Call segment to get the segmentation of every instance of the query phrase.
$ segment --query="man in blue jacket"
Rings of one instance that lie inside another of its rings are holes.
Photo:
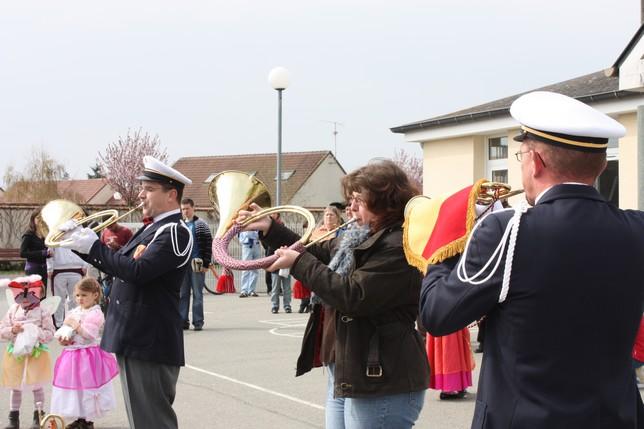
[[[84,256],[87,261],[102,271],[115,277],[101,345],[102,349],[116,354],[130,427],[136,429],[178,428],[177,417],[172,407],[180,368],[184,363],[182,320],[179,308],[179,293],[192,250],[192,239],[190,231],[181,218],[180,203],[184,186],[191,183],[190,179],[152,157],[145,156],[139,198],[143,203],[144,225],[125,246],[115,252],[101,242],[90,228],[77,229],[71,235],[71,243],[66,246]]]
[[[631,351],[641,315],[644,296],[644,214],[637,211],[621,210],[607,202],[592,185],[606,166],[606,149],[609,138],[619,138],[625,134],[624,127],[609,117],[574,99],[556,93],[536,92],[522,96],[513,103],[510,112],[522,125],[522,133],[514,139],[522,143],[516,155],[520,165],[527,202],[535,207],[491,213],[475,227],[464,255],[428,267],[421,294],[421,316],[423,324],[431,334],[440,336],[456,331],[483,317],[487,316],[486,339],[472,428],[644,428],[643,407],[631,366]],[[502,258],[498,270],[492,273],[485,263],[498,257]],[[505,250],[494,256],[495,250],[501,241],[506,241]]]

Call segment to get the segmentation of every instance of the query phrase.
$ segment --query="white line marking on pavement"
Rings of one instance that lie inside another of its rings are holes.
[[[301,399],[284,394],[252,384],[248,383],[223,375],[219,374],[206,370],[186,364],[185,367],[192,370],[206,374],[250,388],[266,393],[267,393],[286,399],[290,400],[297,403],[309,406],[316,409],[323,410],[325,409],[325,407],[317,404],[302,400]]]
[[[291,318],[287,319],[281,319],[259,320],[260,324],[261,323],[272,325],[276,325],[278,326],[268,330],[270,334],[278,336],[285,336],[295,338],[302,338],[303,336],[304,330],[300,328],[305,328],[308,319],[302,318],[295,319]]]

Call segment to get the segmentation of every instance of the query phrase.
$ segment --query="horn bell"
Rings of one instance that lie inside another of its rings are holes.
[[[270,207],[271,201],[267,186],[255,176],[241,171],[229,170],[217,174],[212,180],[209,186],[208,192],[210,201],[214,208],[218,211],[220,220],[218,229],[215,234],[215,238],[220,238],[230,229],[239,210],[248,208],[253,202],[262,207]]]

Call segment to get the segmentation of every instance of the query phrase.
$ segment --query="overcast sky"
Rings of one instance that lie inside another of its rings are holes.
[[[610,67],[639,27],[640,0],[419,0],[411,1],[347,0],[180,0],[42,1],[20,0],[0,3],[0,174],[11,164],[20,170],[33,148],[42,148],[65,165],[72,178],[85,178],[100,151],[131,128],[158,134],[172,161],[185,156],[276,152],[277,142],[277,95],[267,82],[268,71],[279,65],[291,71],[291,84],[284,94],[283,151],[334,150],[333,125],[326,121],[338,121],[337,157],[348,171],[375,157],[391,157],[398,147],[420,155],[419,145],[404,143],[402,135],[390,133],[390,127],[435,116]]]

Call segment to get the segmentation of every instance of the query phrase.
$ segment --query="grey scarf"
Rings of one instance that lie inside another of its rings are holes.
[[[369,235],[369,228],[368,224],[363,226],[357,226],[349,228],[343,233],[339,247],[337,251],[329,263],[328,267],[335,272],[343,276],[348,274],[355,261],[354,253],[354,249],[365,241]]]

